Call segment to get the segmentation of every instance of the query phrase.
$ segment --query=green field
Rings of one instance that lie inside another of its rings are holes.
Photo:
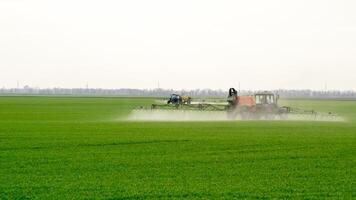
[[[0,97],[0,199],[86,199],[90,198],[123,199],[238,199],[356,199],[356,101],[312,100],[283,101],[283,103],[323,111],[333,111],[346,118],[345,122],[259,121],[211,122],[126,122],[121,120],[130,113],[131,109],[139,105],[149,105],[154,99],[132,98],[36,97]]]

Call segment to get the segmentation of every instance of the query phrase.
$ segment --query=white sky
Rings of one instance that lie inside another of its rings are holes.
[[[159,81],[161,88],[187,89],[200,88],[225,89],[240,84],[242,89],[323,89],[326,81],[329,89],[356,90],[356,0],[294,0],[263,0],[235,1],[182,0],[178,1],[134,0],[63,0],[57,1],[31,0],[0,0],[0,87],[16,87],[16,82],[20,81],[21,86],[26,85],[44,87],[85,87],[86,83],[91,87],[114,88],[156,88]]]

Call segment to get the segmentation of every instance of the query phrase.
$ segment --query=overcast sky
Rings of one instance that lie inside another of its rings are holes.
[[[217,1],[197,0],[163,1],[131,0],[124,1],[110,0],[62,0],[58,1],[28,0],[0,0],[0,87],[16,87],[16,82],[20,81],[20,86],[26,85],[42,87],[84,87],[88,83],[89,87],[114,88],[156,88],[159,82],[161,88],[187,89],[202,88],[223,89],[240,84],[242,89],[323,89],[326,82],[328,89],[356,90],[356,1],[352,0],[297,0],[293,1],[283,0]]]

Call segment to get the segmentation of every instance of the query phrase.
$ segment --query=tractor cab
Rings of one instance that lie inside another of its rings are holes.
[[[266,92],[257,93],[253,96],[255,96],[255,101],[256,105],[277,105],[278,97],[279,96],[277,96],[271,92],[270,92],[264,91]]]
[[[181,100],[181,99],[180,95],[175,94],[171,94],[171,95],[168,101],[167,100],[167,104],[180,104]]]

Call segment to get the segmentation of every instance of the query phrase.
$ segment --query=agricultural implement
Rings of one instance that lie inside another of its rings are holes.
[[[166,104],[152,104],[151,109],[154,110],[158,109],[167,110],[191,110],[210,111],[224,111],[226,107],[220,107],[216,105],[212,104],[202,103],[192,103],[192,98],[188,96],[183,96],[175,94],[172,94],[168,100]]]
[[[183,96],[175,94],[172,94],[167,102],[167,104],[179,105],[184,104],[189,104],[187,105],[191,104],[191,102],[192,98],[189,96]]]
[[[186,96],[181,96],[173,93],[166,104],[152,104],[151,109],[154,110],[163,110],[167,111],[171,110],[186,111],[218,111],[225,112],[228,119],[234,119],[253,120],[264,119],[268,120],[273,119],[292,119],[299,120],[303,119],[312,120],[329,120],[337,119],[337,115],[330,113],[324,113],[316,112],[313,110],[306,110],[284,106],[278,106],[279,95],[273,93],[268,91],[258,92],[253,95],[247,96],[239,96],[237,91],[233,88],[230,88],[228,94],[227,101],[224,103],[215,103],[193,102],[191,98]]]

